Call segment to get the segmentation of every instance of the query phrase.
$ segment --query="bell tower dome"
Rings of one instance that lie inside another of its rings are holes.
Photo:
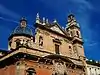
[[[20,21],[19,26],[17,26],[11,34],[9,38],[7,39],[9,40],[8,45],[8,49],[11,50],[18,48],[19,46],[23,46],[30,47],[32,45],[33,39],[33,34],[31,28],[27,26],[27,20],[23,17]]]

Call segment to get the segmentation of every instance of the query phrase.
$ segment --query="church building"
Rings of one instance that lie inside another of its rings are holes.
[[[75,16],[72,14],[69,15],[67,21],[66,27],[64,28],[60,26],[56,19],[52,23],[48,21],[48,19],[43,18],[43,20],[41,20],[39,15],[37,12],[36,21],[33,25],[33,28],[29,26],[28,25],[27,20],[24,18],[21,19],[17,27],[13,30],[8,39],[8,50],[1,50],[0,48],[0,75],[87,75],[86,72],[86,64],[84,52],[83,43],[84,43],[82,39],[79,23],[76,20]]]

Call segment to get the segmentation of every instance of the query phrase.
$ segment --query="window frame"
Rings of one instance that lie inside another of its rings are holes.
[[[36,72],[34,68],[30,68],[26,70],[26,75],[36,75]],[[31,72],[31,74],[28,73]]]
[[[59,44],[55,44],[55,52],[56,54],[60,54],[60,45]]]
[[[43,47],[43,37],[41,36],[39,36],[39,46]]]

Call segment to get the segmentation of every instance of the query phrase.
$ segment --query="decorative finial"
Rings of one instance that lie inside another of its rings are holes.
[[[53,23],[57,23],[57,21],[58,20],[54,19]]]
[[[64,27],[62,25],[62,29],[64,29]]]
[[[25,21],[27,21],[25,17],[22,17],[20,21],[20,22]]]
[[[98,61],[95,62],[98,63]]]
[[[45,25],[45,17],[43,17],[43,25]]]
[[[49,22],[47,18],[46,20],[46,24],[49,24]]]
[[[40,23],[39,13],[37,13],[36,18],[36,23]]]
[[[22,17],[21,21],[20,19],[20,26],[22,27],[26,27],[27,23],[27,21],[25,17]]]

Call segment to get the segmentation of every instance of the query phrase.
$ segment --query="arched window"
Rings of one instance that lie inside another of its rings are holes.
[[[64,75],[67,75],[66,71],[65,73],[64,71]]]
[[[71,38],[73,36],[73,32],[71,30],[70,32]]]
[[[39,46],[43,46],[43,37],[41,35],[39,38]]]
[[[79,39],[79,33],[80,32],[76,31],[77,36]]]
[[[55,44],[55,52],[56,54],[60,54],[59,51],[59,45],[57,44]]]
[[[69,48],[70,55],[72,55],[72,47],[70,45]]]
[[[57,73],[54,74],[57,75]]]
[[[27,75],[36,75],[36,73],[35,69],[31,68],[30,67],[27,71]]]
[[[30,47],[30,40],[26,40],[25,46],[28,47]]]
[[[15,43],[16,41],[16,48],[20,46],[20,42],[21,40],[20,39],[16,39]]]
[[[69,49],[71,49],[71,46],[69,46]]]

